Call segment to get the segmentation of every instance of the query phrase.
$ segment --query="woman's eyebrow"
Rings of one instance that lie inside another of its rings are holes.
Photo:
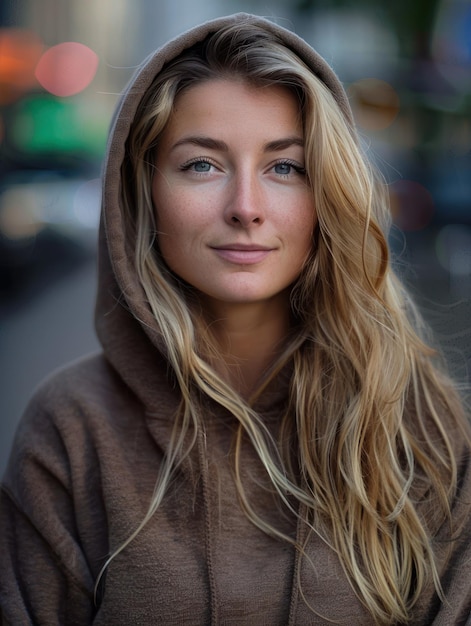
[[[289,137],[271,141],[266,144],[264,148],[264,152],[278,151],[286,149],[294,145],[299,146],[304,148],[304,141],[302,137],[296,136],[291,136]]]
[[[225,152],[229,151],[229,147],[225,142],[205,136],[188,136],[180,139],[172,146],[171,151],[172,151],[178,147],[188,144],[214,150],[225,151]]]
[[[226,142],[206,136],[195,135],[197,136],[189,136],[181,138],[172,146],[171,151],[183,145],[189,144],[204,148],[226,152],[229,152],[229,147]],[[296,136],[289,136],[289,137],[273,140],[265,144],[263,148],[264,152],[280,151],[288,148],[294,145],[297,146],[304,147],[304,141],[302,137]]]

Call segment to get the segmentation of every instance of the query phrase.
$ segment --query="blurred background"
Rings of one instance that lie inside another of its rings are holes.
[[[399,272],[412,290],[451,363],[454,376],[468,382],[471,363],[471,0],[267,0],[259,1],[201,0],[196,3],[185,0],[0,0],[0,474],[4,469],[15,426],[35,386],[52,370],[99,347],[93,331],[96,239],[100,204],[100,170],[110,119],[119,94],[142,59],[171,37],[204,20],[241,10],[269,17],[300,34],[330,62],[346,86],[365,146],[389,182],[395,225],[390,239]]]

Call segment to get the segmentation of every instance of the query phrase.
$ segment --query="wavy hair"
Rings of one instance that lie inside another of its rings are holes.
[[[354,590],[378,624],[407,623],[422,591],[432,580],[438,593],[442,595],[432,536],[447,518],[451,525],[450,502],[458,487],[455,451],[440,417],[446,413],[462,433],[467,433],[461,400],[450,381],[434,362],[435,353],[420,337],[417,312],[391,268],[387,242],[389,211],[385,187],[364,156],[354,129],[325,84],[281,41],[261,27],[247,24],[226,27],[175,58],[157,75],[140,104],[127,144],[126,158],[122,168],[123,204],[129,243],[135,250],[136,269],[162,336],[181,394],[181,407],[168,453],[145,520],[109,560],[127,546],[159,507],[177,466],[199,440],[203,427],[199,399],[204,393],[232,413],[240,425],[235,440],[235,478],[241,504],[251,521],[267,533],[290,542],[304,555],[307,540],[300,545],[259,518],[244,487],[239,461],[243,438],[250,439],[281,502],[303,521],[308,534],[317,532],[335,551]],[[306,168],[318,217],[311,255],[292,291],[293,333],[272,371],[273,376],[290,362],[292,369],[289,403],[281,421],[280,441],[274,441],[253,408],[253,401],[263,388],[245,402],[212,366],[215,356],[207,346],[215,345],[194,304],[191,289],[171,273],[161,258],[156,240],[155,209],[151,197],[153,165],[161,134],[171,115],[176,97],[196,83],[221,78],[244,80],[255,86],[283,85],[297,96],[304,126]],[[414,499],[425,484],[434,516],[420,515]]]

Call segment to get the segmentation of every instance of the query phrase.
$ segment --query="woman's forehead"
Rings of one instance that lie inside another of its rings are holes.
[[[224,141],[228,137],[233,137],[234,133],[259,135],[265,137],[266,144],[286,141],[288,137],[291,144],[303,144],[303,130],[299,102],[289,89],[275,85],[260,87],[238,80],[217,79],[203,82],[193,86],[181,94],[176,102],[161,139],[164,143],[180,145],[186,141],[190,142],[197,138],[207,138],[207,143],[216,140]]]

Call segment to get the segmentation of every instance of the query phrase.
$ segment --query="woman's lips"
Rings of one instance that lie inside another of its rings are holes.
[[[231,244],[213,247],[213,249],[219,257],[227,261],[235,264],[244,265],[256,264],[263,260],[271,253],[273,249],[268,247],[255,245],[247,245]]]

